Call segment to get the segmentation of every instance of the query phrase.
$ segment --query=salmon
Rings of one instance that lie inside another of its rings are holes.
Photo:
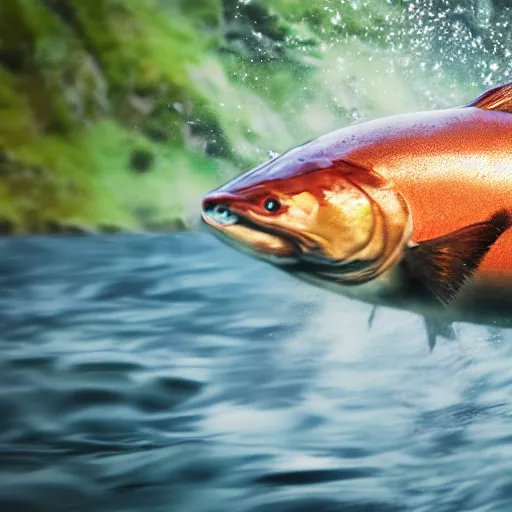
[[[213,234],[237,249],[264,260],[301,279],[344,295],[373,304],[407,309],[425,316],[431,346],[438,335],[451,337],[453,321],[466,321],[491,325],[512,326],[512,152],[512,86],[512,81],[489,90],[464,106],[431,111],[402,114],[346,126],[293,149],[244,173],[203,197],[202,220]]]

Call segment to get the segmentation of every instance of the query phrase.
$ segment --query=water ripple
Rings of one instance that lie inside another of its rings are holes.
[[[65,511],[118,510],[138,512],[181,510],[197,512],[332,511],[501,511],[512,509],[512,331],[459,324],[457,342],[442,342],[429,354],[421,320],[410,313],[382,310],[369,330],[367,321],[371,308],[357,302],[329,295],[231,250],[205,235],[184,234],[167,236],[123,236],[59,239],[35,238],[0,240],[0,323],[0,511]]]

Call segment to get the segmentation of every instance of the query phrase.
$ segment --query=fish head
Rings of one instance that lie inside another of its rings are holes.
[[[375,173],[346,162],[333,162],[329,159],[321,158],[288,162],[278,161],[248,172],[203,197],[202,220],[221,239],[240,250],[277,265],[300,267],[302,271],[334,270],[341,279],[361,278],[382,267],[407,236],[410,217],[406,203],[387,181]]]

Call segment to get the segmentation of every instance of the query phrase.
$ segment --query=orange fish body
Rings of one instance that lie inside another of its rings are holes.
[[[512,141],[512,82],[488,91],[464,107],[394,116],[345,127],[287,152],[259,166],[206,195],[203,202],[203,221],[223,240],[266,260],[301,278],[365,301],[420,311],[434,310],[447,318],[483,321],[480,312],[505,325],[512,325]]]
[[[343,159],[374,170],[394,183],[409,204],[414,222],[412,238],[416,242],[438,237],[487,218],[500,208],[512,209],[512,114],[469,107],[398,116],[354,126],[349,138],[341,136],[343,130],[318,139],[317,143],[325,147],[324,156],[335,159]],[[477,279],[494,278],[512,280],[512,230],[508,230],[496,241],[480,264],[476,275]]]

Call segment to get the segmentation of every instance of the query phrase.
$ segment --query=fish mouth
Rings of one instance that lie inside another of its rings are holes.
[[[212,202],[205,204],[202,213],[202,220],[211,226],[220,228],[234,225],[240,222],[240,217],[234,213],[224,204],[216,204]]]
[[[235,212],[227,204],[206,202],[203,207],[202,214],[202,222],[205,229],[239,251],[280,266],[292,264],[297,262],[301,252],[297,241],[290,235],[281,231],[257,222]]]
[[[301,253],[298,243],[292,236],[285,232],[265,225],[250,219],[244,216],[233,212],[226,204],[210,204],[206,203],[202,213],[203,222],[214,228],[220,229],[227,228],[234,226],[240,226],[255,231],[267,234],[274,237],[280,238],[293,246],[296,253]]]

